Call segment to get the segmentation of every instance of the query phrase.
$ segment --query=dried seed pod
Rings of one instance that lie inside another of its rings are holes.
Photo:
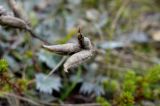
[[[54,45],[49,46],[47,45],[43,45],[42,47],[52,52],[54,52],[58,54],[65,55],[67,55],[75,53],[81,51],[79,50],[83,50],[83,47],[82,49],[79,43],[66,43],[68,44]],[[84,46],[87,51],[87,49],[90,50],[92,49],[91,41],[88,39],[90,38],[84,37]]]
[[[64,64],[64,71],[67,72],[68,72],[68,69],[73,68],[85,62],[91,58],[94,54],[94,51],[92,50],[83,50],[79,52],[74,54],[70,57],[69,57],[65,63]]]
[[[8,16],[2,16],[4,15],[0,16],[0,24],[3,25],[4,25],[8,26],[22,29],[26,29],[27,25],[26,25],[25,21],[22,20],[18,18],[12,16],[6,15]]]
[[[92,50],[93,48],[92,44],[89,38],[85,37],[84,38],[84,46],[85,48],[84,49]]]
[[[46,46],[48,45],[43,45],[43,49],[44,48],[52,52],[54,52],[58,54],[67,55],[72,54],[81,50],[80,46],[78,45],[80,44],[74,43],[68,43],[66,44],[56,45]]]

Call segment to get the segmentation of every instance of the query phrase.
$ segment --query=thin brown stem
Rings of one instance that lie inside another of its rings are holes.
[[[31,36],[41,41],[46,44],[51,45],[51,43],[50,43],[36,35],[34,31],[30,28],[27,29],[27,30],[30,34]]]

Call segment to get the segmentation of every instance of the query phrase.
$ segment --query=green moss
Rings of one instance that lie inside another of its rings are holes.
[[[148,99],[152,99],[152,90],[149,83],[145,82],[143,82],[142,86],[143,88],[143,90],[144,94],[143,92],[144,97]]]
[[[118,90],[119,88],[119,83],[115,80],[107,80],[103,82],[103,85],[106,91],[114,92]]]
[[[96,99],[97,104],[98,103],[102,106],[111,106],[111,104],[104,98],[100,96],[99,95]]]
[[[121,94],[118,100],[118,105],[121,106],[134,106],[134,99],[133,95],[129,92],[125,92],[121,93]]]
[[[135,94],[136,86],[136,75],[134,71],[130,70],[124,75],[124,80],[122,86],[123,90],[129,92],[133,94],[134,92]]]
[[[6,84],[4,85],[3,86],[0,91],[1,93],[0,92],[0,97],[4,97],[6,93],[7,93],[12,91],[12,87],[11,89],[10,85]]]
[[[6,71],[7,71],[8,66],[8,62],[4,59],[0,59],[0,73],[2,73]]]
[[[29,50],[25,52],[25,56],[28,58],[32,58],[33,56],[33,52]]]
[[[160,81],[160,65],[156,65],[154,66],[148,70],[148,71],[145,76],[146,79],[151,83],[158,83],[156,82]]]
[[[27,86],[29,82],[29,80],[25,79],[19,79],[16,81],[18,86],[19,86],[22,91],[26,91],[27,90]]]

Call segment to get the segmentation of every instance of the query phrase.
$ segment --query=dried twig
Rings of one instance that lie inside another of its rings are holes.
[[[36,35],[36,34],[30,27],[28,28],[27,29],[27,30],[30,34],[31,36],[41,41],[46,44],[52,44],[50,43]]]
[[[7,100],[9,104],[9,106],[20,106],[20,100],[16,98],[10,96],[6,96]]]

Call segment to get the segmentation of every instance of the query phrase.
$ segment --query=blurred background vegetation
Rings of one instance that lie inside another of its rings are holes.
[[[29,35],[29,33],[24,30],[15,29],[8,27],[0,26],[0,106],[7,106],[9,105],[14,106],[56,106],[60,105],[65,106],[80,104],[91,106],[160,106],[160,0],[17,0],[17,1],[36,34],[39,37],[52,44],[62,44],[75,40],[78,26],[80,26],[83,34],[90,39],[99,52],[87,63],[69,71],[69,73],[65,73],[63,69],[63,64],[59,67],[56,70],[53,74],[46,79],[46,77],[50,71],[56,67],[63,57],[43,49],[41,45],[45,43]],[[0,0],[0,5],[2,6],[8,11],[12,12],[5,0]]]

